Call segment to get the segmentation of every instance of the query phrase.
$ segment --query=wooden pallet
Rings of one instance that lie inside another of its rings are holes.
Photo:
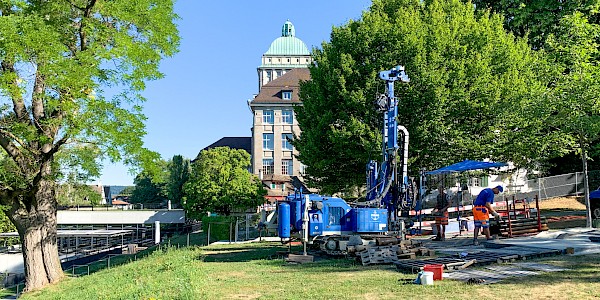
[[[434,256],[436,252],[415,243],[413,247],[403,244],[397,244],[399,245],[383,246],[370,246],[365,250],[356,253],[357,258],[363,265],[378,264],[391,264],[404,259],[416,259],[417,255],[428,256]]]

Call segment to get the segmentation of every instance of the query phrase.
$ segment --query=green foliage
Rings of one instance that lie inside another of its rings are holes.
[[[205,216],[201,218],[202,224],[202,228],[204,233],[208,234],[209,223],[211,223],[210,228],[210,239],[211,241],[229,240],[233,238],[230,231],[231,227],[230,228],[231,224],[235,224],[235,218],[230,216]]]
[[[169,163],[168,166],[168,178],[165,186],[166,190],[166,195],[169,200],[171,200],[173,205],[183,206],[183,187],[186,181],[188,180],[190,172],[190,163],[189,159],[185,159],[180,155],[175,155]]]
[[[145,134],[141,104],[144,100],[141,94],[146,81],[162,78],[158,65],[162,58],[171,56],[177,51],[179,40],[172,0],[144,0],[132,2],[110,1],[0,1],[0,31],[3,35],[0,39],[0,147],[12,163],[0,165],[0,175],[11,180],[0,181],[0,190],[11,190],[11,195],[24,194],[33,189],[34,179],[41,170],[48,171],[43,165],[55,163],[46,176],[60,176],[60,172],[76,166],[92,177],[97,176],[99,168],[98,163],[103,159],[141,166],[146,170],[156,168],[157,154],[143,147],[142,139]],[[3,203],[25,207],[34,200],[26,197],[2,196]],[[110,99],[103,91],[110,88]],[[22,205],[18,201],[29,202]]]
[[[597,0],[566,0],[562,1],[550,0],[532,0],[526,1],[504,0],[472,0],[471,2],[476,5],[477,9],[483,11],[490,10],[505,16],[504,20],[505,28],[517,35],[523,37],[528,36],[529,41],[533,48],[538,49],[543,48],[547,37],[557,29],[562,18],[571,15],[576,12],[580,12],[590,17],[594,24],[600,22],[600,16],[598,12],[600,4]]]
[[[135,191],[135,186],[127,186],[118,194],[121,196],[128,196],[130,197],[133,193],[134,189]]]
[[[263,203],[266,192],[259,179],[248,171],[251,164],[249,154],[243,150],[220,147],[202,151],[191,167],[191,172],[188,180],[184,185],[184,206],[189,218],[200,218],[206,211],[219,212],[227,215],[236,209],[246,209],[258,206]]]
[[[166,199],[163,193],[164,182],[158,182],[154,181],[152,176],[148,175],[148,173],[143,172],[136,176],[134,180],[135,187],[131,193],[130,203],[139,203],[146,204],[150,203],[155,204],[164,202]]]
[[[490,9],[505,15],[505,27],[517,35],[528,36],[532,49],[543,50],[547,56],[553,76],[548,79],[548,88],[543,101],[534,106],[531,114],[546,126],[546,132],[559,136],[553,148],[557,150],[549,167],[556,170],[564,169],[562,156],[576,154],[589,153],[591,157],[600,157],[600,143],[598,139],[600,122],[597,96],[598,92],[598,63],[599,57],[598,44],[600,17],[599,11],[600,2],[593,0],[577,0],[559,1],[539,0],[523,2],[506,0],[484,1],[476,1],[477,8],[483,11]],[[582,170],[580,165],[575,170]]]
[[[56,197],[59,205],[66,206],[89,205],[95,206],[100,204],[103,199],[100,193],[88,185],[75,183],[65,183],[57,186]]]
[[[525,41],[505,32],[501,17],[494,14],[475,15],[473,5],[456,0],[413,1],[409,0],[374,0],[369,11],[364,13],[361,19],[333,29],[330,42],[324,44],[313,52],[315,63],[311,68],[311,80],[301,84],[300,96],[304,104],[296,109],[297,117],[302,134],[294,143],[299,152],[299,159],[306,165],[309,184],[321,188],[325,193],[346,192],[364,185],[364,169],[367,161],[380,158],[382,114],[376,111],[374,101],[376,94],[384,92],[385,83],[378,78],[378,72],[399,65],[404,65],[411,80],[409,84],[396,84],[395,91],[399,101],[399,124],[405,126],[410,133],[409,164],[414,172],[418,168],[433,169],[466,159],[512,160],[519,165],[534,164],[529,157],[541,157],[542,148],[534,144],[523,143],[519,137],[539,134],[547,139],[554,139],[538,132],[539,120],[531,120],[525,111],[539,100],[544,87],[539,78],[546,75],[544,61],[530,49]]]
[[[553,125],[561,132],[570,143],[565,143],[563,147],[570,150],[575,148],[578,153],[589,152],[600,139],[600,75],[598,40],[600,36],[600,25],[589,23],[587,17],[577,12],[561,19],[554,33],[549,35],[545,48],[557,72],[547,102],[553,112],[551,120]]]
[[[165,57],[171,56],[177,51],[179,40],[172,0],[101,1],[91,0],[51,1],[29,0],[0,0],[0,147],[9,162],[0,164],[0,176],[10,180],[0,182],[0,203],[9,206],[9,216],[21,232],[39,230],[43,225],[46,229],[40,237],[32,233],[30,241],[23,241],[23,256],[26,261],[27,290],[34,290],[61,278],[58,252],[43,251],[41,259],[36,253],[54,241],[52,233],[56,230],[56,180],[66,177],[62,174],[72,163],[85,172],[73,171],[75,175],[93,176],[98,174],[99,162],[103,160],[119,161],[148,170],[155,168],[159,155],[143,147],[145,128],[141,104],[145,101],[141,94],[147,81],[162,78],[158,63]]]
[[[15,226],[11,222],[6,215],[6,213],[7,207],[3,206],[0,206],[0,232],[15,232],[16,230]]]

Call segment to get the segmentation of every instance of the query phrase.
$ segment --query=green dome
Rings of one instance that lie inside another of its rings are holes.
[[[271,44],[268,50],[264,55],[311,55],[307,47],[303,41],[295,37],[295,29],[292,23],[288,19],[284,24],[282,28],[282,36],[274,40]]]

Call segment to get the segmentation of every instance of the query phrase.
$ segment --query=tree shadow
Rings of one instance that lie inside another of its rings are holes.
[[[551,264],[568,269],[564,271],[550,272],[540,271],[539,275],[520,277],[513,277],[499,282],[496,284],[523,284],[528,286],[551,285],[566,283],[571,283],[575,284],[582,283],[588,284],[592,283],[596,284],[600,283],[599,268],[600,270],[600,255],[587,255],[579,257],[570,257],[563,260],[536,260],[532,262],[544,264],[550,264],[550,262],[555,262]]]
[[[262,247],[237,246],[218,248],[214,248],[208,247],[203,249],[202,254],[197,258],[205,262],[246,262],[256,260],[266,260],[282,258],[284,253],[288,252],[288,248],[282,245],[278,246],[266,245]]]

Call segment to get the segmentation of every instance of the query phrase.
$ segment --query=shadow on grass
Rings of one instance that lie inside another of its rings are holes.
[[[591,283],[600,284],[600,278],[599,274],[600,264],[600,254],[592,254],[594,255],[572,256],[560,256],[565,259],[554,258],[550,260],[536,260],[535,263],[550,264],[568,269],[568,270],[557,272],[540,272],[540,275],[530,276],[524,278],[520,277],[513,278],[501,281],[496,284],[524,284],[528,286],[545,285],[551,285],[565,283],[572,283],[576,284],[581,283],[589,284]]]
[[[157,250],[160,251],[161,248],[157,246],[153,246],[146,249],[135,254],[124,254],[113,256],[111,257],[107,256],[103,258],[85,265],[75,265],[62,271],[66,272],[65,273],[71,276],[78,277],[91,274],[107,269],[130,263],[144,258],[150,255]]]
[[[288,251],[287,247],[281,245],[277,246],[269,245],[265,245],[261,247],[248,247],[250,246],[243,247],[237,246],[233,247],[215,248],[204,248],[199,258],[205,262],[246,262],[256,260],[265,260],[282,258],[282,254]]]
[[[391,270],[396,271],[395,267],[391,265],[384,265],[364,266],[354,259],[348,258],[334,258],[324,255],[314,256],[314,262],[300,264],[286,262],[284,258],[288,252],[289,248],[285,246],[269,244],[260,246],[245,244],[249,246],[232,245],[229,247],[215,248],[208,247],[203,249],[202,254],[197,258],[207,263],[222,262],[245,262],[262,260],[261,264],[287,267],[291,270],[306,271],[313,273],[337,273],[360,272],[373,269],[383,270]],[[301,251],[301,247],[293,246],[290,251],[297,254]]]

